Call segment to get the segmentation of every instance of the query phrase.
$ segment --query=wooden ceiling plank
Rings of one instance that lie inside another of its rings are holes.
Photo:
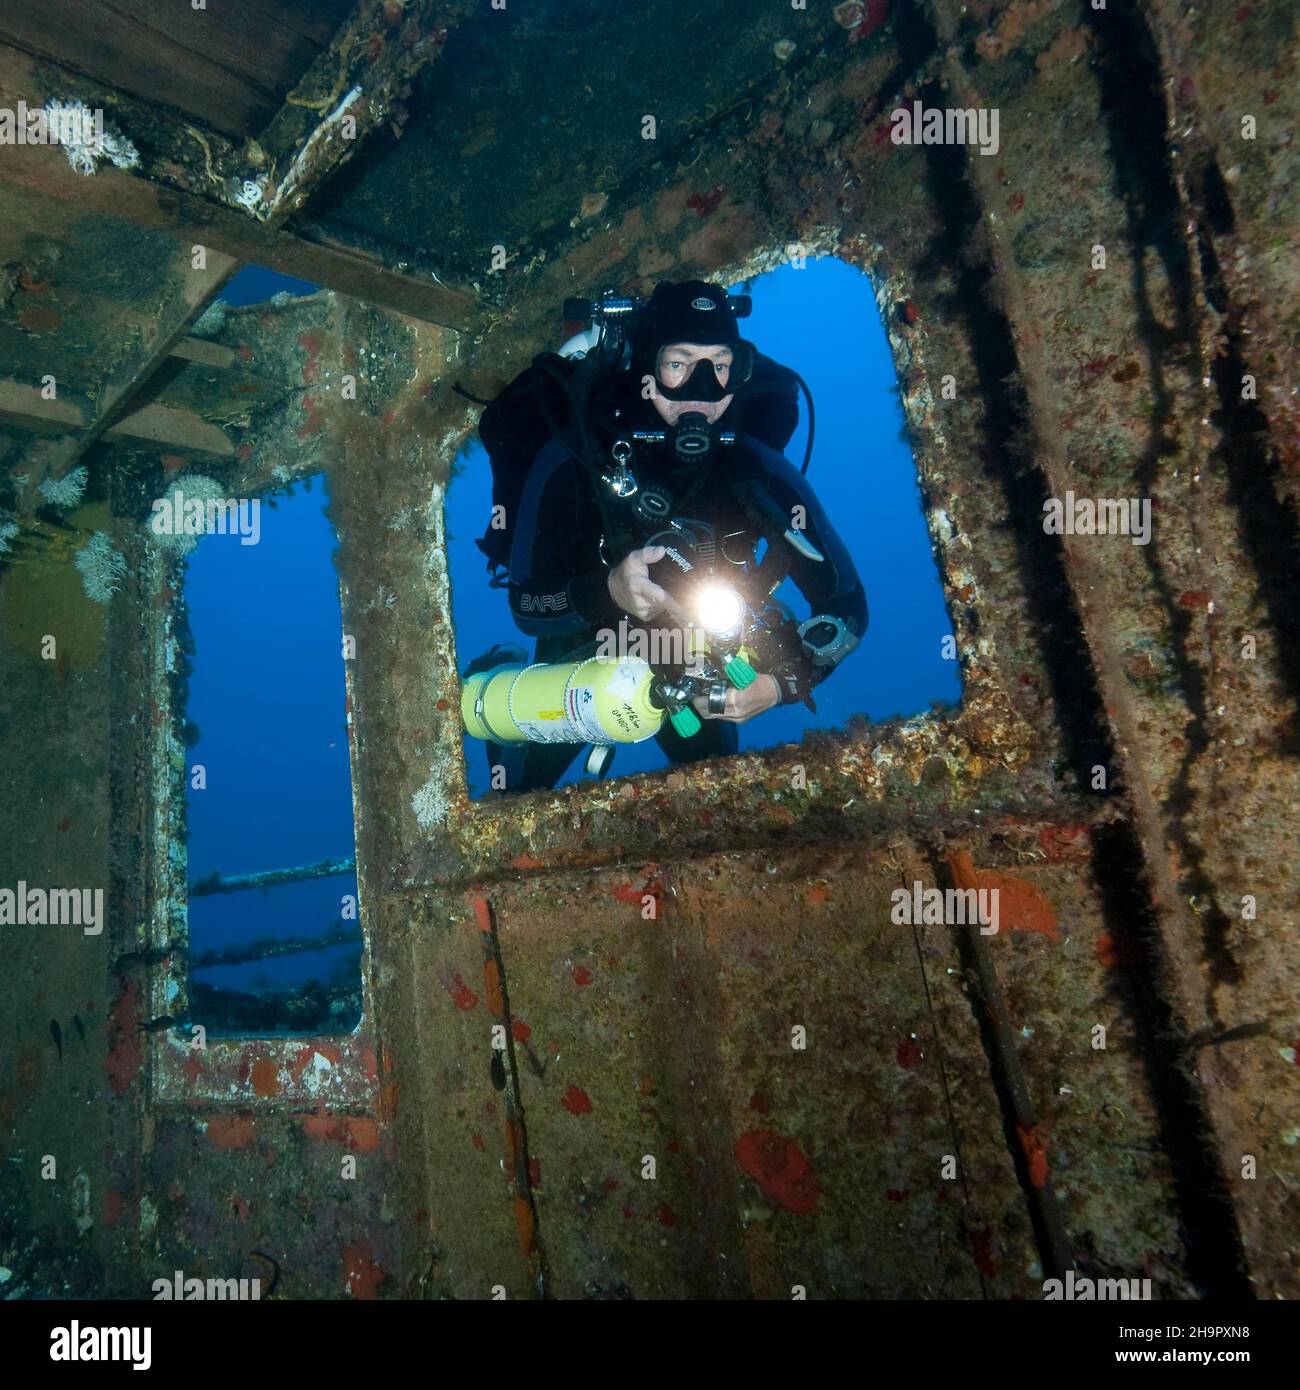
[[[275,19],[286,27],[313,41],[321,49],[327,46],[353,8],[354,0],[241,0],[246,6]]]
[[[0,187],[31,189],[60,199],[85,212],[102,212],[197,243],[365,301],[459,331],[482,332],[495,317],[494,312],[477,295],[443,283],[428,271],[399,271],[370,256],[266,225],[232,200],[228,185],[236,181],[220,174],[238,167],[236,150],[214,133],[204,141],[189,127],[167,122],[162,113],[123,101],[84,78],[77,94],[88,103],[116,107],[109,119],[119,118],[126,135],[150,129],[156,149],[137,172],[127,172],[104,165],[90,178],[76,173],[58,148],[23,145],[7,146],[0,162]],[[0,98],[12,106],[21,99],[38,106],[49,93],[50,73],[26,53],[0,44]]]
[[[187,337],[180,340],[171,350],[171,356],[200,364],[223,369],[230,369],[242,366],[238,355],[230,348],[198,338]]]
[[[52,430],[60,433],[84,427],[86,421],[85,412],[75,403],[66,399],[46,399],[39,388],[26,383],[12,380],[0,380],[0,420],[30,430]]]
[[[12,6],[0,11],[0,39],[11,46],[155,104],[181,111],[221,132],[240,140],[261,127],[276,108],[276,97],[233,78],[231,72],[166,39],[153,37],[141,25],[110,10],[96,11],[95,27],[88,26],[78,0],[47,0],[44,7]],[[67,11],[57,23],[50,7],[58,5]]]
[[[71,171],[60,153],[47,149],[8,147],[0,164],[0,186],[32,187],[55,194],[83,211],[100,211],[149,228],[170,231],[193,242],[367,302],[463,332],[480,332],[491,322],[492,313],[476,296],[429,279],[399,272],[347,248],[310,242],[285,230],[270,229],[232,211],[180,192],[161,188],[123,171],[107,169],[88,179]]]
[[[218,457],[233,457],[235,446],[221,429],[191,410],[150,402],[122,416],[102,431],[110,439],[126,439],[173,447],[181,452],[197,452]],[[46,400],[38,389],[22,382],[0,379],[0,421],[33,432],[67,435],[68,431],[83,430],[87,424],[87,413],[75,403],[64,399]]]
[[[245,4],[213,4],[207,10],[195,11],[188,4],[160,3],[156,0],[98,0],[97,10],[105,9],[138,26],[145,41],[166,43],[190,53],[261,92],[276,105],[323,46],[304,39],[272,18],[249,10]]]
[[[486,328],[491,316],[487,307],[472,294],[387,268],[382,263],[346,248],[308,241],[283,230],[268,229],[234,213],[183,194],[159,190],[147,181],[116,170],[101,171],[94,179],[72,182],[80,177],[67,169],[68,180],[55,168],[53,178],[42,177],[40,187],[61,191],[73,205],[90,206],[147,227],[166,229],[244,261],[253,262],[355,298],[460,331],[473,332]],[[27,177],[15,161],[0,161],[0,186],[11,176]]]
[[[127,439],[169,446],[182,453],[197,452],[224,458],[234,457],[235,446],[222,430],[192,411],[151,402],[121,417],[104,430],[105,438],[118,440]]]

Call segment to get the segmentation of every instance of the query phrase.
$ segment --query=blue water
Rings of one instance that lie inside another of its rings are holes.
[[[188,754],[188,767],[204,766],[207,788],[188,791],[190,878],[254,872],[354,854],[339,597],[332,557],[336,537],[323,511],[328,499],[320,476],[309,491],[275,494],[276,510],[262,502],[260,544],[243,547],[236,536],[203,536],[189,557],[185,588],[196,649],[188,710],[202,734]],[[192,952],[270,937],[320,935],[340,921],[344,896],[357,894],[354,874],[192,900],[189,916]],[[198,972],[208,983],[254,983],[263,988],[314,977],[325,980],[340,960],[355,973],[358,947],[338,949]]]
[[[203,536],[188,557],[184,591],[196,650],[187,712],[202,734],[188,751],[187,768],[203,765],[208,785],[200,791],[187,782],[189,878],[246,873],[353,855],[354,845],[338,582],[332,558],[337,538],[324,512],[328,499],[323,475],[316,477],[309,492],[303,484],[261,501],[259,544],[246,547],[232,536]],[[189,908],[191,954],[268,938],[320,936],[340,924],[346,895],[356,898],[355,874],[193,899]],[[210,984],[259,991],[285,989],[309,980],[359,979],[359,945],[196,971],[196,978]],[[278,292],[311,293],[316,287],[251,265],[232,278],[220,298],[234,304],[259,302]]]
[[[256,265],[246,265],[236,272],[218,295],[218,299],[232,306],[241,306],[266,300],[276,293],[288,293],[299,297],[317,292],[318,286]]]
[[[914,462],[902,434],[903,416],[888,342],[867,277],[842,262],[827,258],[778,269],[751,282],[754,309],[741,331],[766,354],[797,369],[808,383],[816,406],[815,446],[809,477],[854,560],[867,592],[870,626],[861,646],[816,693],[817,713],[801,705],[779,707],[740,727],[741,746],[760,748],[799,740],[806,729],[840,727],[854,713],[876,720],[927,711],[936,703],[955,706],[961,696],[957,662],[942,657],[942,640],[952,632],[921,506]],[[485,530],[491,507],[490,464],[477,440],[462,455],[448,499],[449,557],[454,618],[461,668],[496,641],[515,641],[532,651],[532,640],[519,633],[510,616],[504,592],[487,588],[483,557],[473,543]],[[618,748],[612,772],[623,775],[667,765],[655,742]],[[471,796],[482,797],[489,784],[483,744],[466,736],[465,747]],[[786,452],[797,466],[803,461],[807,421],[802,421]],[[800,618],[808,616],[807,606],[789,584],[778,591]],[[576,759],[564,781],[582,777],[582,759]]]
[[[322,476],[310,490],[275,494],[276,510],[262,502],[260,544],[245,547],[234,536],[204,535],[188,559],[185,593],[196,648],[188,711],[202,735],[188,753],[188,767],[204,766],[207,788],[188,791],[189,878],[246,873],[353,855],[354,849],[339,597],[332,557],[336,537],[323,509],[328,501]],[[354,874],[231,894],[194,898],[189,914],[192,953],[272,937],[320,935],[340,921],[344,896],[357,894]],[[197,972],[207,982],[267,988],[314,977],[325,981],[339,961],[355,973],[359,947],[349,947]]]

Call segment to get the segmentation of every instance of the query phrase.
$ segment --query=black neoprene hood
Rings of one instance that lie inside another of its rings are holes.
[[[741,338],[736,319],[725,287],[697,281],[658,284],[633,333],[635,352],[633,365],[639,377],[652,376],[658,381],[660,391],[670,399],[695,400],[719,400],[750,378],[754,356],[753,346]],[[661,348],[672,343],[732,346],[735,360],[731,380],[725,389],[717,380],[712,367],[698,362],[690,381],[675,389],[666,388],[658,378],[658,355]],[[708,379],[708,386],[701,388],[701,382]]]
[[[657,286],[634,333],[641,353],[651,361],[663,345],[679,342],[707,345],[737,343],[740,339],[739,330],[725,288],[700,281],[688,281],[679,283],[662,283]]]

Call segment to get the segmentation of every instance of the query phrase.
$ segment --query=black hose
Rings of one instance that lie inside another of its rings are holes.
[[[801,375],[792,369],[788,369],[795,378],[804,395],[808,410],[808,436],[801,470],[801,474],[806,476],[812,455],[815,432],[815,412],[812,395],[809,388]]]

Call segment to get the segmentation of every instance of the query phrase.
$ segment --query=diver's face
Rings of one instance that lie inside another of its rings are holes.
[[[706,359],[710,361],[721,385],[726,388],[734,358],[733,349],[726,345],[704,345],[679,343],[667,345],[660,350],[657,360],[657,375],[661,384],[670,389],[680,388],[690,377],[697,363]],[[652,397],[654,407],[667,424],[675,424],[683,413],[702,413],[711,423],[719,419],[733,400],[732,393],[715,402],[697,402],[672,400],[655,393]]]

